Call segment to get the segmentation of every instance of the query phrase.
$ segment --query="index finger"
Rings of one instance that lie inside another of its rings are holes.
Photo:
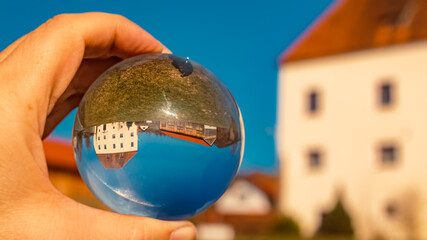
[[[159,52],[163,51],[163,45],[148,33],[131,21],[121,16],[103,13],[86,13],[82,14],[69,14],[56,16],[26,36],[14,50],[7,57],[0,65],[1,84],[11,91],[15,100],[10,101],[17,109],[16,113],[26,115],[16,117],[24,117],[28,119],[38,119],[38,132],[42,134],[45,119],[59,97],[66,89],[78,69],[83,58],[107,58],[113,56],[117,56],[121,58],[126,58],[148,52]],[[27,106],[31,106],[32,112],[28,113]]]

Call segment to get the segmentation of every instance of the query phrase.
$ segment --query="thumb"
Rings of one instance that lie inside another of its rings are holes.
[[[75,219],[80,222],[77,229],[69,229],[75,235],[77,230],[80,236],[75,239],[131,239],[154,240],[188,240],[195,239],[196,235],[196,230],[193,224],[187,221],[164,221],[143,217],[121,214],[95,209],[73,202],[79,211],[72,210],[73,214],[77,214],[76,218],[66,218],[69,219]]]
[[[53,193],[49,190],[47,194],[36,194],[31,197],[25,199],[23,203],[13,209],[13,214],[6,216],[7,224],[0,225],[6,227],[6,229],[0,229],[0,238],[27,239],[74,239],[78,240],[91,239],[103,239],[126,240],[132,239],[147,240],[188,240],[195,239],[196,235],[196,230],[193,224],[187,221],[164,221],[143,217],[115,213],[92,208],[74,201],[59,193]]]
[[[95,236],[94,236],[89,239],[129,239],[160,240],[164,239],[179,240],[189,240],[194,239],[196,235],[196,231],[194,227],[190,222],[184,221],[179,221],[171,222],[141,217],[104,212],[102,217],[98,216],[96,217],[94,229],[90,229]]]

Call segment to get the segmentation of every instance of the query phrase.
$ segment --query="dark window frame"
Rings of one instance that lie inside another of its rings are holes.
[[[399,206],[396,202],[392,201],[385,205],[384,210],[385,215],[390,219],[395,219],[400,215],[400,211]]]
[[[306,114],[310,117],[316,117],[320,115],[322,111],[324,106],[323,99],[323,92],[321,88],[317,87],[310,87],[310,88],[306,90],[303,103],[304,104],[303,109]]]
[[[309,112],[313,114],[319,111],[319,93],[317,91],[313,91],[309,93],[308,100],[308,108]]]
[[[398,87],[396,83],[390,79],[386,79],[382,81],[377,85],[376,93],[376,97],[377,105],[381,108],[385,110],[392,108],[395,106],[398,100],[397,91]]]
[[[325,164],[325,156],[324,151],[318,148],[312,148],[308,150],[306,156],[307,166],[310,171],[317,171],[323,168]]]
[[[386,144],[382,144],[379,149],[379,162],[384,166],[393,166],[398,164],[401,160],[401,151],[398,145],[393,143],[388,143]]]
[[[394,99],[393,96],[393,85],[389,83],[382,83],[380,87],[380,104],[383,106],[388,106],[392,105]]]

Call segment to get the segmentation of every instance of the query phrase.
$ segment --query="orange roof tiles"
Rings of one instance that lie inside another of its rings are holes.
[[[178,134],[180,133],[175,133],[167,131],[161,130],[161,132],[171,137],[176,138],[187,141],[203,145],[207,146],[211,146],[209,144],[204,141],[204,140],[200,138],[196,138],[188,135]]]
[[[337,0],[280,56],[279,61],[282,63],[326,56],[355,51],[416,41],[427,39],[427,1],[423,0]]]
[[[134,156],[139,151],[132,151],[128,152],[115,153],[101,154],[97,154],[97,156],[100,161],[106,170],[107,169],[119,169],[124,167]]]
[[[77,171],[76,163],[74,159],[74,154],[72,144],[67,142],[55,139],[48,139],[43,142],[43,146],[47,163],[49,167],[68,169]]]

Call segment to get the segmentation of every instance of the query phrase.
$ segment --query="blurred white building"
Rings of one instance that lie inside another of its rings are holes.
[[[299,224],[304,236],[313,236],[320,225],[321,213],[333,209],[339,195],[343,200],[344,206],[350,215],[358,239],[427,239],[427,140],[427,0],[344,0],[335,2],[280,57],[277,147],[281,163],[281,180],[279,205],[281,212],[294,218]]]
[[[199,230],[198,239],[213,239],[217,240],[222,239],[234,239],[234,236],[245,235],[258,235],[271,233],[277,225],[278,214],[275,204],[277,202],[278,190],[278,178],[273,175],[268,175],[260,173],[252,173],[247,175],[239,175],[238,177],[222,197],[217,201],[215,205],[195,217],[194,220]]]
[[[272,208],[270,199],[268,197],[264,192],[246,180],[238,179],[233,184],[226,192],[218,201],[215,206],[217,211],[222,214],[235,215],[264,215],[269,214]]]

